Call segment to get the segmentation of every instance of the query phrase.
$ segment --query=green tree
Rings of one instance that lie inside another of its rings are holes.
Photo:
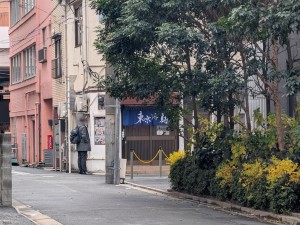
[[[287,79],[291,88],[295,91],[297,83],[294,79],[296,75],[291,60],[291,48],[289,38],[291,34],[299,31],[300,25],[300,2],[296,0],[276,0],[230,1],[226,3],[236,2],[229,15],[218,21],[234,38],[237,37],[242,40],[240,53],[242,61],[246,59],[243,55],[243,47],[252,48],[254,53],[251,59],[257,62],[253,64],[242,63],[245,66],[250,65],[249,69],[257,76],[262,83],[262,93],[273,101],[275,110],[277,130],[277,136],[278,146],[281,151],[285,150],[283,139],[284,133],[281,118],[282,111],[281,100],[281,95],[279,89],[280,82]],[[283,51],[288,53],[289,69],[280,68],[279,60]]]
[[[92,0],[92,7],[104,16],[105,28],[99,30],[96,46],[100,52],[104,54],[107,61],[113,66],[118,79],[107,77],[105,83],[107,91],[113,96],[122,99],[126,98],[147,99],[155,98],[157,105],[165,107],[172,116],[173,125],[177,125],[179,116],[184,117],[192,125],[185,113],[192,113],[195,120],[194,128],[196,145],[200,143],[198,114],[200,108],[204,108],[211,112],[217,111],[220,119],[224,115],[226,127],[233,128],[233,112],[235,105],[239,103],[240,92],[243,86],[237,67],[231,64],[235,47],[220,26],[216,23],[221,16],[227,16],[229,12],[228,7],[215,0],[207,1],[181,0],[153,0],[149,1],[139,0],[126,0],[122,1],[108,0]],[[183,99],[186,104],[190,102],[190,106],[183,110],[179,107],[174,107],[174,102],[180,103]]]

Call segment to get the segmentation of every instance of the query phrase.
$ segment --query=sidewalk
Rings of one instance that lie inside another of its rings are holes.
[[[218,209],[233,212],[241,213],[246,216],[255,217],[261,220],[273,221],[277,223],[279,222],[284,224],[293,225],[300,225],[300,214],[292,213],[289,215],[282,215],[264,211],[254,209],[240,206],[229,202],[225,202],[221,201],[211,198],[207,198],[195,196],[170,190],[170,185],[168,177],[166,176],[161,177],[157,176],[146,176],[140,175],[132,178],[131,180],[130,176],[125,178],[125,183],[135,187],[155,191],[167,195],[171,197],[187,200],[198,201],[196,202],[207,204],[208,207],[220,208]]]
[[[17,225],[33,225],[35,224],[23,216],[18,213],[13,207],[6,207],[0,206],[0,225],[12,224]]]
[[[139,185],[143,187],[151,190],[152,189],[157,190],[160,192],[168,193],[169,188],[170,190],[170,185],[169,181],[168,176],[161,176],[163,177],[152,175],[135,175],[132,180],[130,177],[131,176],[126,176],[125,183],[138,186]]]

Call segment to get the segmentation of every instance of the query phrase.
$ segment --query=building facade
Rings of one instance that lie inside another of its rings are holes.
[[[9,85],[9,69],[10,65],[9,58],[9,37],[8,33],[9,25],[9,2],[0,2],[0,116],[1,114],[0,121],[0,131],[1,133],[9,131],[9,93],[8,89]]]
[[[51,0],[10,0],[10,26],[9,30],[10,48],[10,66],[11,70],[10,83],[11,102],[13,102],[10,107],[11,133],[18,147],[17,157],[19,162],[35,165],[44,160],[44,150],[48,149],[52,147],[51,141],[52,129],[50,122],[52,118],[52,93],[51,64],[50,59],[52,54],[51,49],[51,6]]]
[[[88,153],[87,167],[90,172],[105,172],[105,144],[104,127],[106,119],[105,116],[104,99],[105,93],[96,86],[95,78],[99,78],[105,75],[106,65],[101,55],[98,54],[94,46],[94,41],[96,37],[95,29],[100,25],[98,16],[95,11],[90,8],[88,0],[68,1],[53,0],[52,7],[56,7],[52,14],[52,40],[53,50],[52,71],[53,99],[54,145],[58,156],[56,166],[63,170],[77,170],[77,157],[76,146],[69,143],[69,132],[75,127],[78,122],[79,117],[84,116],[88,119],[88,126],[91,142],[92,151]]]

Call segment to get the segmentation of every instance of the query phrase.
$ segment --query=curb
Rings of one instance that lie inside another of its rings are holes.
[[[13,204],[12,205],[16,210],[18,213],[34,223],[38,225],[64,225],[60,223],[46,215],[43,214],[31,208],[30,206],[22,204],[22,203],[16,200],[13,200]]]
[[[210,205],[217,206],[223,209],[228,211],[230,210],[232,211],[245,213],[253,217],[255,217],[261,220],[268,220],[268,221],[272,220],[278,222],[279,222],[290,225],[300,225],[300,218],[294,216],[290,216],[278,214],[273,213],[254,209],[241,206],[236,204],[230,203],[208,198],[200,197],[188,194],[178,192],[171,190],[165,191],[158,189],[133,183],[129,182],[125,182],[125,184],[126,184],[143,189],[144,189],[160,193],[160,194],[164,194],[171,197],[180,199],[196,201]]]

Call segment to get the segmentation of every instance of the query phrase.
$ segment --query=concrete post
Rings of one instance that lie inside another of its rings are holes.
[[[162,147],[159,147],[159,165],[160,173],[160,177],[162,177]]]
[[[11,149],[11,135],[9,134],[0,134],[0,205],[7,206],[11,206],[12,204],[12,182],[11,163],[12,154]]]
[[[133,149],[131,149],[130,154],[130,160],[131,174],[131,179],[133,179],[133,161],[134,157],[133,153]]]

